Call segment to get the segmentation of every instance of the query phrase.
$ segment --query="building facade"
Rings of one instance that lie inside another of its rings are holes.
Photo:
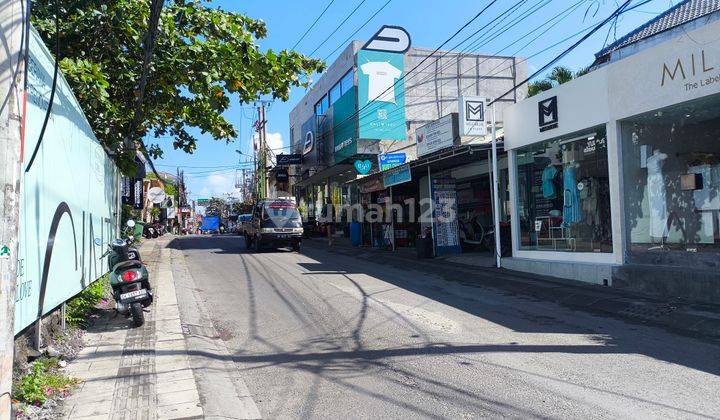
[[[412,48],[403,54],[393,54],[389,57],[376,52],[362,50],[362,42],[354,41],[344,50],[290,114],[290,135],[293,153],[303,153],[303,164],[290,169],[290,183],[305,218],[319,216],[318,210],[329,201],[336,205],[353,201],[352,192],[347,183],[361,177],[354,165],[357,160],[371,166],[366,173],[379,173],[378,154],[397,153],[404,154],[405,163],[417,160],[415,129],[458,111],[458,97],[462,95],[482,96],[490,99],[510,91],[512,92],[497,101],[496,112],[498,123],[501,128],[505,108],[524,96],[525,89],[511,90],[528,75],[525,60],[513,57],[491,56],[473,53],[440,51]],[[466,138],[461,141],[467,143],[484,139]]]
[[[513,257],[503,260],[507,268],[607,285],[636,291],[720,303],[720,37],[720,2],[685,1],[597,54],[593,72],[512,106],[505,111],[505,149],[509,151]]]

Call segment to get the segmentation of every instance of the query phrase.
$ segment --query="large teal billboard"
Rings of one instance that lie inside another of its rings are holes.
[[[108,271],[107,259],[102,256],[106,249],[93,244],[94,237],[106,243],[115,236],[117,223],[119,174],[116,167],[96,138],[67,82],[59,75],[51,114],[44,137],[32,166],[24,175],[22,196],[14,328],[16,334],[73,296]],[[36,147],[49,101],[53,75],[54,61],[37,33],[33,29],[30,33],[30,50],[28,66],[28,90],[23,168],[27,167],[30,156]]]
[[[399,140],[406,140],[405,101],[404,82],[402,78],[404,74],[404,54],[382,51],[375,51],[362,49],[357,53],[358,85],[359,138],[368,139]]]
[[[340,98],[333,104],[333,133],[334,159],[336,164],[350,157],[354,156],[357,152],[357,120],[354,115],[356,110],[355,89],[351,89]]]

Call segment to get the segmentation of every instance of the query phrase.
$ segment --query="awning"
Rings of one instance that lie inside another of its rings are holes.
[[[488,160],[488,153],[492,148],[492,143],[484,143],[459,146],[453,148],[440,151],[421,157],[408,163],[413,173],[413,179],[425,175],[429,165],[431,172],[436,172],[457,167],[463,165],[481,160]],[[384,173],[389,171],[383,171],[374,173],[361,178],[349,181],[349,183],[369,183],[377,180],[381,180]],[[498,143],[498,150],[499,154],[503,154],[502,143]]]
[[[345,183],[358,177],[353,165],[347,164],[338,164],[325,169],[316,173],[305,179],[299,181],[294,185],[304,188],[313,185],[322,185],[326,183],[329,178],[332,182]]]

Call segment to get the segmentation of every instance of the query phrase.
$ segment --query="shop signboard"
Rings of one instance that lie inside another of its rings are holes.
[[[332,119],[333,117],[333,130],[334,162],[338,163],[357,154],[357,118],[355,118],[355,89],[350,89],[333,104]]]
[[[283,168],[278,168],[275,175],[276,182],[281,183],[285,183],[289,180],[289,175],[288,170]]]
[[[401,165],[405,164],[407,158],[406,153],[402,152],[393,153],[378,154],[378,162],[380,171],[385,171]]]
[[[487,128],[485,116],[485,108],[486,100],[484,97],[474,96],[459,96],[459,109],[460,133],[464,136],[485,136],[487,133]]]
[[[357,54],[358,82],[358,136],[363,139],[406,140],[405,96],[403,79],[404,71],[404,54],[361,49]]]
[[[411,174],[411,170],[409,164],[407,164],[402,166],[395,168],[383,173],[383,183],[386,188],[392,186],[408,182],[412,180]]]
[[[448,148],[459,144],[460,138],[458,134],[458,113],[451,113],[437,120],[418,128],[415,133],[418,157],[432,153],[442,149]]]
[[[299,165],[303,164],[302,163],[302,156],[304,155],[297,153],[299,154],[278,154],[276,160],[278,166]]]
[[[432,196],[433,220],[436,255],[455,253],[460,253],[461,249],[459,239],[459,228],[457,214],[457,195],[455,185],[455,180],[452,178],[437,178],[432,180]]]
[[[385,188],[381,179],[377,178],[373,179],[359,184],[359,188],[361,193],[365,194],[378,191],[384,190]]]

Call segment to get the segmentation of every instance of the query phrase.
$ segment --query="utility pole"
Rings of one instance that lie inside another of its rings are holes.
[[[18,261],[19,213],[21,188],[22,134],[23,83],[25,71],[23,40],[29,33],[26,23],[26,11],[23,0],[5,0],[0,8],[0,42],[3,46],[0,50],[0,202],[2,206],[2,226],[0,226],[0,420],[10,419],[11,413],[11,394],[14,351],[14,306]]]
[[[259,177],[259,198],[267,198],[267,155],[266,130],[265,103],[261,102],[259,109],[259,127],[258,125],[260,140]]]

